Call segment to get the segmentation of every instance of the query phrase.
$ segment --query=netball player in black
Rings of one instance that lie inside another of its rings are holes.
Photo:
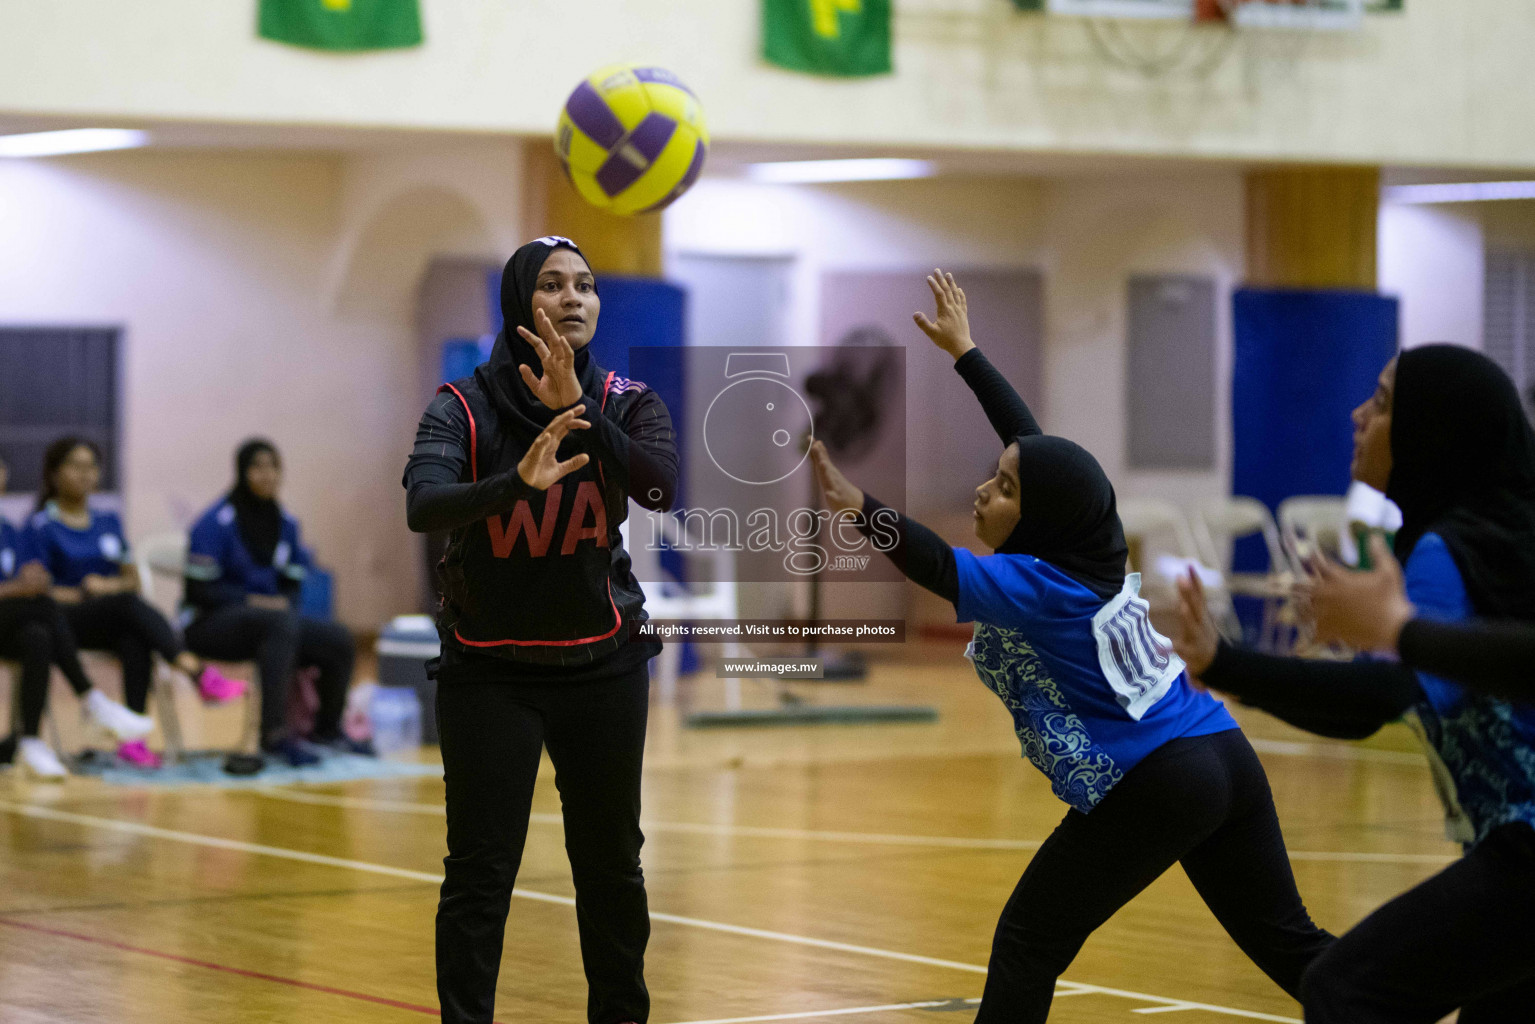
[[[618,534],[630,496],[646,508],[668,510],[676,484],[677,454],[668,411],[655,392],[597,366],[588,348],[601,309],[595,279],[579,248],[566,238],[546,237],[520,247],[505,267],[500,294],[505,325],[488,361],[471,376],[444,386],[425,412],[405,474],[409,526],[415,531],[453,530],[439,573],[441,593],[437,711],[445,773],[449,849],[437,919],[438,989],[446,1024],[490,1023],[509,900],[522,854],[541,749],[548,748],[561,798],[592,1024],[644,1023],[650,1006],[642,970],[650,923],[640,862],[640,776],[648,707],[648,662],[660,644],[630,639],[632,627],[645,620],[643,597]]]

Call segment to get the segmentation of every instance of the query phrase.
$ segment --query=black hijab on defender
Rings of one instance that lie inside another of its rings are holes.
[[[1404,564],[1423,534],[1434,532],[1443,539],[1462,576],[1473,606],[1480,616],[1535,620],[1535,439],[1512,381],[1490,358],[1466,348],[1440,344],[1407,350],[1398,357],[1391,427],[1392,469],[1386,493],[1401,509],[1404,523],[1395,540],[1396,555]]]
[[[1120,593],[1124,584],[1128,549],[1119,519],[1114,489],[1097,460],[1079,445],[1059,436],[1037,434],[1016,436],[1012,442],[1018,447],[1018,479],[1028,483],[1019,491],[1020,516],[1018,524],[997,551],[1006,554],[1029,554],[1057,567],[1099,597],[1107,601]]]

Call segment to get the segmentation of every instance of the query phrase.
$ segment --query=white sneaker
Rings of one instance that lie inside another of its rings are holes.
[[[19,742],[16,754],[16,765],[26,774],[37,780],[46,781],[61,781],[67,777],[68,772],[53,750],[42,740],[36,737],[24,737]]]
[[[154,723],[149,716],[136,713],[107,697],[98,690],[92,689],[85,698],[85,708],[89,718],[115,736],[119,741],[128,742],[146,737],[153,731]]]

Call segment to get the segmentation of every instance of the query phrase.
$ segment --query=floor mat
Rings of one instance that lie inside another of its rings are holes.
[[[142,769],[123,763],[111,754],[88,752],[70,762],[70,771],[78,775],[96,777],[110,784],[140,786],[218,785],[227,787],[330,783],[364,779],[441,776],[442,765],[338,753],[326,754],[320,763],[300,768],[294,768],[273,760],[259,773],[247,776],[232,776],[223,771],[224,754],[211,752],[190,754],[178,762],[154,770]]]

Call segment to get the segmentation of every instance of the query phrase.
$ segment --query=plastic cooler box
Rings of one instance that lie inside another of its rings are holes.
[[[438,743],[438,733],[435,715],[436,682],[427,677],[425,663],[440,654],[440,643],[434,622],[430,616],[420,615],[397,616],[382,631],[376,643],[379,683],[382,687],[411,689],[417,696],[421,706],[422,742]]]

